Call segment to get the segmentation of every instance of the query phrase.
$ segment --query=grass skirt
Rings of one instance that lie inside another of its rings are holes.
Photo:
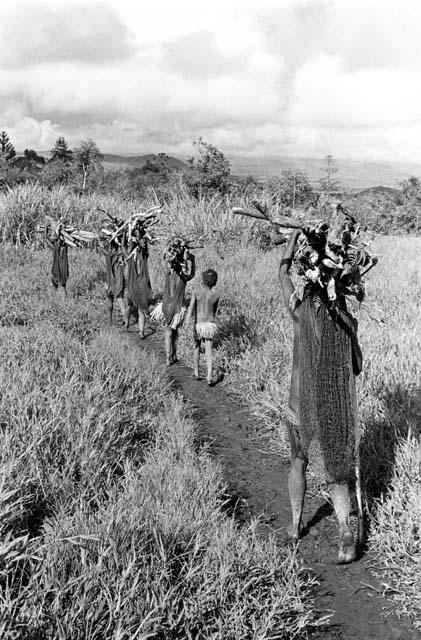
[[[212,340],[215,338],[217,331],[217,325],[213,322],[208,321],[206,322],[200,322],[196,324],[196,331],[198,339]]]
[[[153,310],[150,316],[151,320],[157,323],[163,323],[167,326],[174,330],[178,329],[183,323],[186,311],[185,307],[182,307],[178,313],[175,313],[170,323],[167,322],[165,316],[163,312],[163,306],[161,301]]]

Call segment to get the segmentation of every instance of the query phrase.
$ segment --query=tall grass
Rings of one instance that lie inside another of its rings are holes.
[[[95,192],[80,196],[67,187],[61,186],[50,189],[36,183],[28,184],[9,189],[6,193],[0,194],[0,239],[4,242],[20,243],[33,245],[38,243],[36,227],[46,214],[56,219],[66,220],[80,227],[99,231],[105,210],[113,216],[125,219],[133,214],[159,204],[163,206],[160,228],[162,235],[172,232],[184,233],[192,238],[197,244],[204,240],[226,246],[229,241],[237,241],[241,239],[245,242],[254,240],[260,237],[261,231],[258,225],[230,213],[232,203],[228,197],[215,196],[198,200],[190,196],[182,185],[159,201],[155,192],[150,190],[148,197],[141,199],[130,196],[123,199],[120,195],[112,196]]]
[[[421,614],[420,601],[414,594],[421,591],[420,546],[421,498],[420,440],[421,434],[421,290],[420,286],[421,266],[421,239],[412,237],[400,238],[379,237],[374,248],[380,257],[378,265],[367,279],[367,297],[383,309],[386,325],[381,327],[364,315],[360,317],[359,335],[364,358],[363,372],[358,379],[358,396],[362,435],[361,455],[364,487],[371,520],[372,547],[388,572],[388,579],[396,591],[400,607],[415,618]],[[227,252],[223,260],[212,248],[203,251],[198,257],[198,271],[205,266],[215,266],[219,274],[221,342],[217,355],[217,364],[228,370],[225,385],[255,412],[257,429],[269,435],[274,448],[288,456],[288,445],[283,411],[288,397],[291,367],[292,325],[282,299],[277,273],[282,250],[277,249],[264,253],[254,246],[239,247],[235,253]],[[181,343],[183,358],[192,358],[192,337],[187,329]],[[316,455],[316,464],[310,467],[314,482],[319,484],[323,478],[321,465]]]
[[[170,389],[161,366],[151,355],[146,358],[114,330],[98,330],[105,317],[102,282],[93,278],[100,260],[94,253],[71,253],[72,284],[67,302],[44,289],[50,257],[47,253],[3,248],[0,266],[6,288],[2,303],[0,338],[0,514],[0,582],[0,636],[6,639],[58,638],[67,640],[173,638],[304,638],[313,618],[311,599],[312,579],[300,569],[293,549],[279,548],[273,539],[260,540],[253,524],[239,528],[224,512],[223,497],[226,491],[219,467],[195,443],[195,424],[186,414],[185,405]]]
[[[416,589],[420,590],[420,574],[413,549],[419,547],[419,532],[413,523],[421,520],[420,479],[417,454],[420,449],[420,305],[420,238],[379,238],[374,248],[381,254],[379,264],[368,279],[367,296],[384,309],[386,327],[380,327],[365,317],[360,318],[360,339],[364,357],[364,369],[358,381],[359,412],[363,429],[362,456],[364,486],[371,519],[371,548],[379,557],[399,598],[399,606],[415,617],[419,612],[419,601],[413,595]],[[167,229],[204,237],[206,248],[196,250],[198,272],[211,265],[219,272],[220,310],[220,343],[217,352],[217,364],[227,371],[225,385],[255,412],[257,428],[270,435],[274,448],[288,455],[283,411],[288,393],[291,358],[292,326],[282,301],[277,276],[281,249],[263,252],[258,248],[259,229],[248,220],[229,216],[229,200],[196,201],[177,191],[164,204]],[[67,306],[42,289],[46,276],[45,253],[9,253],[5,257],[5,267],[0,276],[6,284],[8,302],[0,300],[0,311],[5,325],[52,321],[72,338],[82,334],[87,341],[102,322],[101,288],[97,255],[89,253],[72,252],[71,286],[77,301],[69,315]],[[95,195],[76,201],[74,220],[91,224],[99,218],[100,197]],[[162,247],[151,248],[151,270],[153,287],[156,293],[163,291]],[[110,198],[101,205],[113,213],[123,215],[140,204]],[[191,332],[186,328],[180,339],[180,354],[188,361],[192,354]],[[403,549],[402,531],[408,535],[409,555]],[[25,280],[30,260],[33,281]],[[320,482],[319,469],[313,469],[313,480]],[[198,285],[197,277],[188,288],[188,293]],[[16,276],[20,282],[18,291],[12,286]],[[146,206],[155,203],[152,192]],[[5,238],[15,238],[11,231]],[[409,488],[411,497],[407,503]]]

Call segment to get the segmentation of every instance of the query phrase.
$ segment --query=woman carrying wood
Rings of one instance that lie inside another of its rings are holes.
[[[98,242],[99,251],[105,256],[107,290],[107,294],[110,325],[112,323],[114,300],[116,300],[125,325],[127,320],[127,313],[124,301],[124,297],[126,285],[126,281],[124,272],[125,266],[125,258],[121,247],[116,239],[111,239],[104,243]]]
[[[144,333],[146,314],[148,313],[149,305],[152,301],[152,291],[148,267],[149,250],[148,245],[147,233],[142,222],[138,222],[129,234],[129,238],[125,244],[125,248],[127,265],[127,290],[128,306],[126,320],[126,327],[128,331],[131,316],[137,308],[138,318],[138,329],[141,339],[146,338]]]
[[[52,283],[55,290],[61,287],[63,291],[64,297],[67,297],[67,291],[66,287],[69,274],[68,251],[68,247],[61,233],[61,223],[57,227],[55,232],[49,235],[47,225],[45,227],[45,239],[53,254],[53,259],[51,271]]]
[[[170,240],[164,253],[165,273],[165,282],[162,302],[154,310],[151,317],[156,321],[163,320],[166,326],[165,335],[166,362],[168,366],[177,362],[177,353],[178,331],[183,322],[186,310],[184,306],[184,297],[186,285],[195,275],[195,257],[189,250],[187,242],[181,238],[175,237]]]
[[[358,471],[359,429],[357,411],[355,378],[362,370],[362,357],[357,337],[357,323],[347,310],[345,294],[362,299],[363,295],[359,265],[367,259],[363,251],[356,256],[346,227],[354,222],[347,219],[333,238],[334,226],[325,225],[316,232],[296,230],[292,233],[280,264],[279,275],[285,303],[293,320],[294,342],[288,417],[289,438],[291,449],[291,466],[289,478],[289,489],[292,512],[291,537],[298,539],[303,529],[302,516],[306,485],[306,472],[311,442],[318,441],[329,488],[339,525],[339,543],[338,562],[347,564],[356,558],[356,547],[349,520],[350,512],[349,482],[354,477],[354,464]],[[306,279],[302,300],[297,296],[290,274],[290,268],[295,259]]]

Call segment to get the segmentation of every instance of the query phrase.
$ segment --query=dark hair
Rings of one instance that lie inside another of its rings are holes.
[[[217,282],[218,276],[216,271],[210,268],[202,272],[202,280],[204,285],[210,287],[211,287],[215,286]]]

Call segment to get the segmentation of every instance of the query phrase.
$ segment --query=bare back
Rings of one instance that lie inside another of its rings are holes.
[[[219,300],[219,296],[208,287],[203,286],[199,292],[195,294],[196,308],[196,323],[209,322],[214,322]]]

